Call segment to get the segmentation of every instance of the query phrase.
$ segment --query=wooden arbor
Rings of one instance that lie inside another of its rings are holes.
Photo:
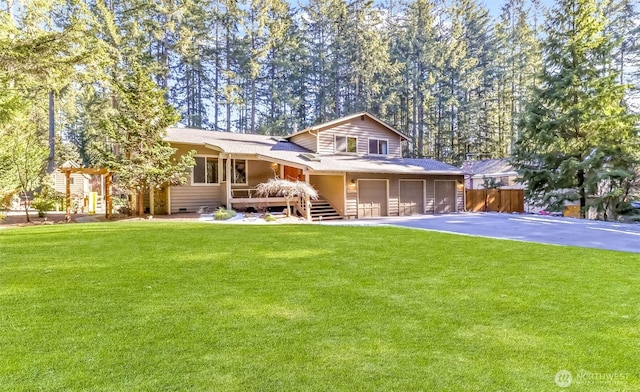
[[[59,171],[65,174],[65,188],[66,197],[65,201],[66,206],[65,221],[70,223],[71,217],[71,188],[70,183],[71,173],[78,173],[92,175],[100,175],[104,176],[105,180],[104,184],[105,216],[107,219],[111,217],[112,205],[112,195],[111,190],[113,182],[113,174],[109,169],[99,168],[101,169],[93,168],[64,167],[59,169]]]

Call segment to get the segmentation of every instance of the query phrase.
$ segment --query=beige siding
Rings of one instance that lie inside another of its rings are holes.
[[[222,205],[222,201],[224,189],[222,185],[213,185],[209,184],[205,185],[191,185],[191,175],[187,182],[184,186],[175,186],[170,188],[170,199],[171,213],[177,213],[185,211],[190,212],[197,212],[200,207],[205,206],[216,208]],[[177,148],[175,155],[178,156],[183,155],[192,150],[195,150],[197,155],[216,156],[220,153],[212,149],[202,146],[178,144],[172,144],[172,147]]]
[[[357,153],[361,155],[368,155],[369,139],[380,139],[388,141],[388,157],[401,158],[402,156],[401,140],[400,136],[374,121],[365,117],[364,121],[358,118],[345,122],[334,127],[319,131],[319,154],[335,154],[335,135],[357,137]]]
[[[170,191],[171,203],[171,213],[186,212],[196,212],[202,206],[207,206],[212,208],[216,208],[222,205],[222,193],[224,190],[222,186],[215,185],[209,186],[196,186],[184,185],[186,186],[171,187]]]
[[[311,185],[317,190],[321,197],[327,200],[336,210],[340,214],[344,216],[345,215],[344,184],[344,177],[341,175],[312,175],[309,180]]]
[[[464,182],[462,181],[458,181],[456,188],[457,192],[457,212],[463,212],[466,208],[465,204],[464,187]]]
[[[457,193],[457,211],[464,211],[463,175],[452,176],[440,175],[441,176],[427,175],[422,176],[410,175],[394,175],[380,174],[358,173],[348,173],[346,180],[347,185],[346,198],[346,210],[345,215],[356,216],[358,211],[357,187],[351,183],[352,179],[389,179],[389,193],[388,212],[389,216],[399,216],[399,191],[400,187],[399,182],[400,179],[418,180],[425,180],[425,213],[434,213],[434,180],[458,180]]]
[[[269,178],[274,178],[279,171],[278,165],[266,161],[250,160],[248,163],[248,183],[249,187],[254,187],[261,183],[266,182]]]
[[[314,152],[317,152],[317,137],[310,132],[306,132],[295,136],[290,139],[290,141],[302,147]]]
[[[83,175],[79,173],[71,173],[70,177],[73,179],[70,187],[71,195],[75,197],[82,197],[90,192],[90,186],[89,179]],[[57,171],[54,172],[55,186],[55,191],[66,195],[66,177],[64,173]]]

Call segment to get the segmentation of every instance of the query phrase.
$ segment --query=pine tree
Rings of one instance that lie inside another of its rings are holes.
[[[191,154],[182,155],[179,159],[172,157],[176,150],[162,140],[167,128],[175,124],[179,118],[174,108],[166,104],[164,91],[160,89],[147,73],[134,63],[129,70],[125,71],[123,79],[115,81],[117,88],[117,103],[114,114],[105,120],[105,128],[108,132],[114,150],[106,151],[105,164],[116,172],[118,184],[138,195],[138,215],[142,214],[143,192],[153,189],[158,189],[165,185],[180,185],[187,181],[187,171],[195,164]]]
[[[495,132],[490,141],[495,147],[495,153],[484,158],[503,158],[510,155],[518,136],[518,122],[532,87],[537,83],[536,76],[541,72],[541,52],[536,30],[532,20],[536,10],[532,8],[527,8],[525,0],[510,0],[503,6],[500,20],[496,26],[496,36],[498,43],[496,66],[498,91],[497,95],[498,115]]]
[[[543,44],[544,54],[544,71],[540,76],[541,86],[535,89],[521,124],[523,129],[514,152],[513,161],[525,184],[527,197],[554,210],[560,210],[566,201],[579,201],[583,217],[588,198],[595,197],[597,205],[603,206],[603,198],[612,197],[611,191],[606,196],[598,195],[598,189],[603,183],[616,184],[632,180],[634,160],[632,148],[637,148],[637,134],[634,128],[636,118],[629,114],[623,102],[627,86],[619,84],[619,73],[607,65],[612,53],[614,41],[611,36],[605,33],[606,22],[599,4],[596,0],[562,0],[546,22],[545,29],[548,34]],[[625,196],[618,193],[617,198]]]
[[[636,113],[640,113],[640,23],[638,23],[640,16],[640,7],[636,2],[629,0],[613,0],[606,3],[605,15],[610,22],[608,25],[607,32],[620,43],[614,49],[612,53],[612,65],[620,72],[620,83],[626,83],[632,85],[627,94],[626,101]]]
[[[95,70],[103,49],[94,37],[87,33],[88,12],[83,3],[71,4],[54,1],[12,3],[0,12],[0,116],[0,161],[3,192],[12,193],[18,186],[23,194],[36,189],[43,174],[42,150],[50,152],[45,158],[48,171],[53,171],[55,164],[55,141],[61,139],[57,134],[53,115],[56,103],[64,103],[69,91],[82,82]],[[63,119],[56,119],[59,125]]]

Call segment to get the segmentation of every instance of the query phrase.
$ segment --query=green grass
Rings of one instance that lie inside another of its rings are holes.
[[[333,227],[316,225],[256,226],[144,222],[49,226],[0,230],[0,390],[237,391],[527,391],[559,390],[553,378],[560,369],[572,371],[575,380],[570,390],[639,390],[638,359],[640,355],[640,255],[486,239],[387,227]],[[576,386],[579,371],[593,374]]]

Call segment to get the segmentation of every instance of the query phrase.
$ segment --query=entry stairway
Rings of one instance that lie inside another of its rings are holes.
[[[312,221],[337,220],[344,219],[333,207],[327,200],[321,198],[317,200],[311,201],[311,213]]]

